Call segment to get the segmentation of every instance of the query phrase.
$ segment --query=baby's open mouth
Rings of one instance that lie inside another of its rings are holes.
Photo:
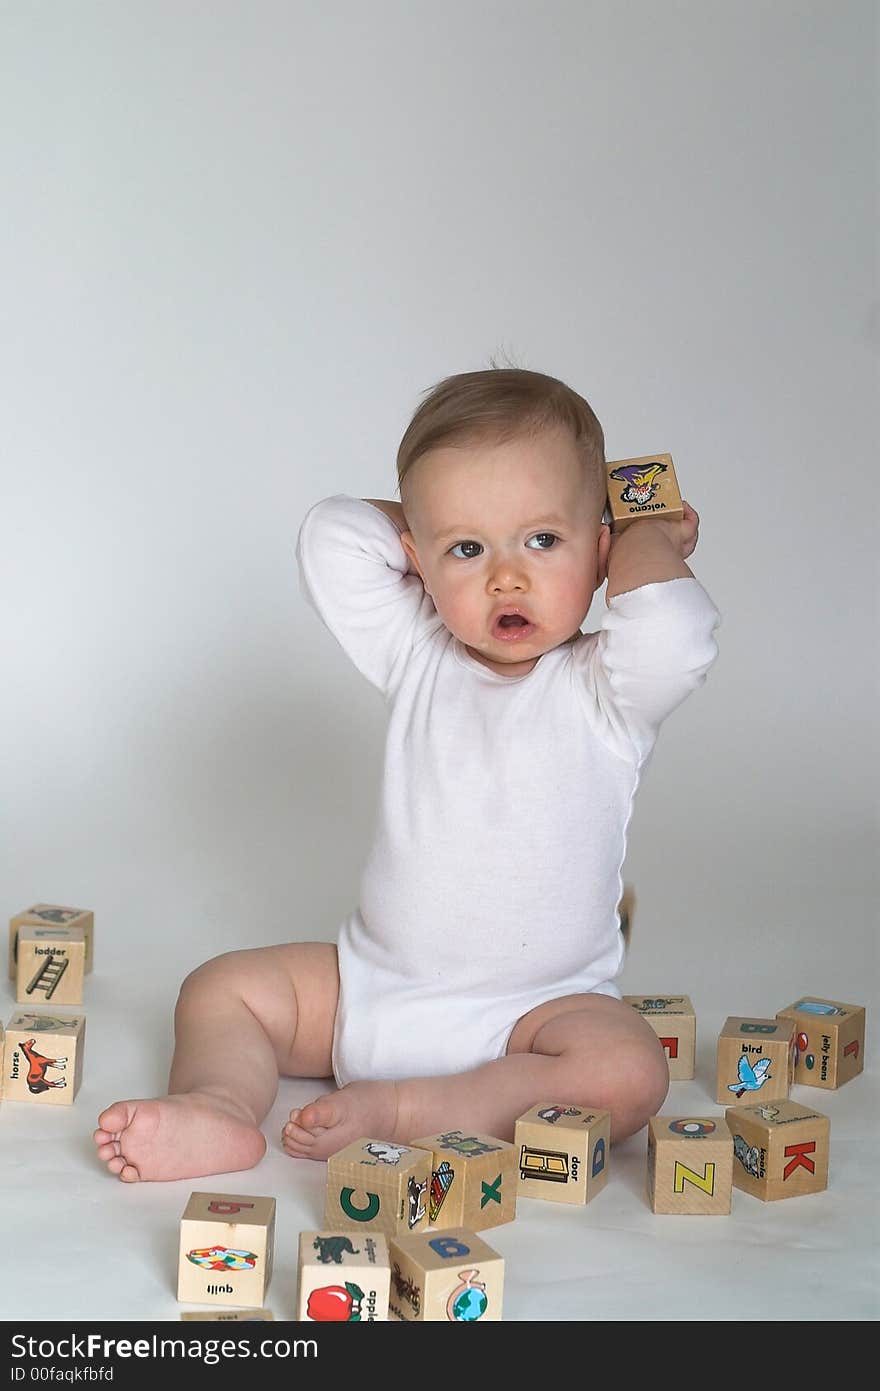
[[[520,613],[503,613],[494,620],[492,626],[493,637],[506,642],[522,640],[535,631],[535,625],[524,615]]]

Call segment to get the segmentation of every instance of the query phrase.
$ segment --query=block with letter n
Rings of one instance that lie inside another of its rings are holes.
[[[654,1213],[684,1215],[728,1215],[731,1209],[733,1141],[724,1116],[706,1117],[675,1116],[670,1114],[653,1116],[648,1124],[647,1185],[649,1202]]]

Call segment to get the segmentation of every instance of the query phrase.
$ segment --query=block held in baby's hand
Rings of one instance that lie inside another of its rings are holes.
[[[635,457],[606,463],[608,495],[608,510],[613,529],[618,532],[639,518],[657,516],[673,520],[684,520],[684,509],[671,455],[666,453]]]

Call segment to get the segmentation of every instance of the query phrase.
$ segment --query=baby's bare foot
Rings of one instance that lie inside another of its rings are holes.
[[[282,1130],[282,1146],[289,1156],[325,1160],[359,1137],[394,1141],[397,1122],[397,1088],[394,1082],[356,1082],[322,1096],[305,1106],[291,1111],[289,1120]]]
[[[250,1168],[262,1158],[266,1149],[266,1138],[257,1127],[210,1097],[192,1093],[147,1100],[128,1100],[114,1103],[99,1115],[99,1127],[94,1134],[98,1157],[107,1163],[108,1170],[125,1182],[144,1180],[170,1180],[199,1177]]]

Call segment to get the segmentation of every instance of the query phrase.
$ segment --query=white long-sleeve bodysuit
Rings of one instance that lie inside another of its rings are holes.
[[[527,675],[504,678],[475,660],[443,624],[407,558],[392,519],[366,501],[338,494],[312,506],[301,526],[296,549],[303,593],[360,671],[387,699],[388,725],[376,831],[360,885],[359,904],[338,933],[340,993],[332,1048],[336,1083],[462,1072],[503,1055],[512,1027],[527,1010],[561,996],[599,991],[616,996],[624,951],[618,913],[627,830],[638,781],[663,720],[704,678],[716,655],[717,609],[693,577],[654,583],[612,598],[598,631],[546,652]]]

